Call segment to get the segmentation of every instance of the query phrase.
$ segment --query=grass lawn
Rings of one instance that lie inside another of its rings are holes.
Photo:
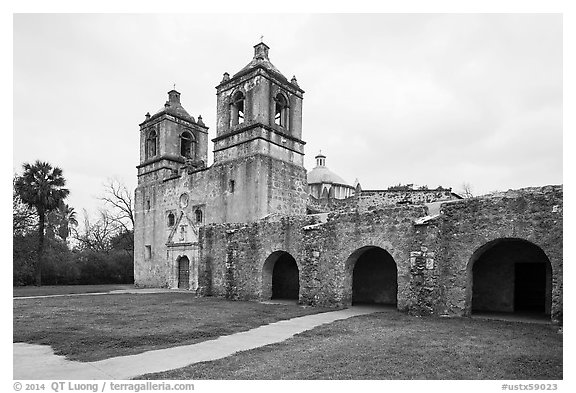
[[[79,285],[57,286],[39,286],[41,287],[31,286],[13,287],[13,296],[16,297],[39,296],[68,294],[89,293],[93,293],[108,292],[113,290],[134,289],[134,285],[129,285],[114,284],[110,285]]]
[[[146,375],[142,379],[237,379],[241,380],[258,379],[439,379],[562,379],[562,337],[554,326],[461,318],[445,319],[430,317],[419,318],[392,311],[353,318],[318,327],[281,343],[243,352],[215,361],[200,363],[183,368],[166,372]]]
[[[63,297],[13,300],[13,341],[51,345],[57,355],[65,355],[70,359],[82,361],[93,361],[118,356],[130,355],[150,350],[190,344],[249,329],[280,320],[326,311],[318,308],[305,308],[294,305],[274,305],[255,302],[232,301],[216,298],[197,298],[191,293],[159,293],[155,294],[129,294]]]

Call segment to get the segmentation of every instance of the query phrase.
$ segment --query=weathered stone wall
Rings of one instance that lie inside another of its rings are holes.
[[[269,256],[276,251],[286,251],[295,258],[300,272],[301,288],[302,293],[302,282],[306,280],[305,268],[303,264],[303,227],[315,222],[314,217],[302,216],[293,217],[273,215],[261,221],[243,224],[214,224],[203,227],[200,232],[201,254],[201,261],[199,271],[201,293],[216,296],[222,296],[232,299],[262,299],[262,277],[264,264]]]
[[[532,188],[513,191],[492,196],[449,202],[442,205],[438,225],[437,243],[432,247],[436,252],[436,256],[441,263],[439,287],[442,293],[438,303],[443,305],[444,309],[439,311],[443,314],[454,315],[469,315],[471,311],[473,254],[480,248],[497,239],[522,239],[534,244],[544,251],[552,266],[552,320],[562,322],[562,304],[563,262],[562,258],[563,240],[563,186],[547,186],[540,188]]]
[[[384,205],[403,204],[422,204],[445,200],[452,200],[456,198],[450,189],[438,189],[436,190],[377,190],[373,191],[367,190],[362,190],[358,198],[358,206],[360,211],[367,211],[372,210]]]
[[[201,232],[200,285],[203,293],[235,299],[262,299],[267,290],[263,289],[263,267],[268,257],[276,251],[285,251],[291,254],[297,262],[300,276],[300,290],[299,301],[304,304],[323,306],[347,306],[352,301],[352,276],[354,265],[364,250],[376,246],[388,252],[395,261],[398,274],[397,308],[419,315],[430,314],[452,316],[470,315],[472,288],[472,261],[476,251],[497,239],[520,239],[530,242],[542,249],[552,264],[552,319],[558,322],[562,321],[562,186],[552,186],[542,188],[515,191],[501,195],[442,203],[440,215],[423,221],[417,220],[428,215],[428,209],[422,205],[389,206],[368,212],[349,211],[303,216],[272,216],[260,221],[246,224],[217,224],[204,227]]]
[[[353,211],[357,210],[357,198],[353,196],[348,198],[343,199],[327,198],[321,198],[319,199],[309,194],[307,202],[307,211],[311,213],[325,213],[329,212],[342,211],[346,210]]]
[[[391,207],[373,212],[360,214],[356,213],[330,214],[323,224],[317,216],[282,217],[278,220],[273,218],[247,224],[215,224],[204,227],[201,231],[201,246],[200,285],[206,294],[244,299],[260,299],[262,294],[262,268],[267,258],[275,251],[286,251],[295,258],[300,271],[300,302],[311,305],[334,306],[350,305],[352,298],[352,273],[355,261],[351,254],[365,246],[379,247],[390,253],[398,267],[398,308],[406,310],[413,305],[409,259],[410,252],[414,247],[414,231],[413,220],[426,214],[424,206]]]
[[[365,212],[374,210],[385,206],[411,204],[421,204],[458,199],[456,195],[452,193],[450,189],[437,189],[435,190],[362,190],[354,195],[346,199],[324,198],[316,198],[309,195],[308,202],[308,210],[315,212],[323,212],[349,210],[356,210],[360,212]]]
[[[309,304],[327,306],[350,305],[352,300],[352,272],[358,256],[358,250],[368,246],[379,247],[388,252],[396,262],[398,274],[398,285],[397,302],[399,310],[407,310],[414,305],[413,293],[410,289],[411,283],[409,256],[414,247],[414,231],[413,220],[426,215],[425,206],[409,206],[403,207],[389,206],[372,212],[358,213],[329,213],[327,222],[306,230],[305,242],[306,268],[309,279],[300,289],[306,288],[306,292],[301,295],[301,300]]]

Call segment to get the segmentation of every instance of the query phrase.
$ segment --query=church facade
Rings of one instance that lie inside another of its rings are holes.
[[[463,316],[476,312],[537,312],[559,323],[562,319],[562,185],[518,190],[480,198],[462,199],[448,189],[390,188],[386,190],[362,190],[359,183],[352,187],[324,167],[326,156],[317,155],[317,168],[308,174],[303,165],[302,112],[304,92],[294,77],[289,80],[270,62],[268,45],[259,43],[249,64],[233,75],[225,74],[217,89],[217,118],[213,165],[207,167],[208,129],[200,116],[196,119],[181,106],[180,93],[172,89],[163,108],[140,123],[140,159],[135,200],[135,284],[140,287],[165,287],[191,290],[200,295],[222,296],[232,299],[267,300],[273,298],[290,298],[302,304],[342,307],[355,303],[388,304],[415,314]]]

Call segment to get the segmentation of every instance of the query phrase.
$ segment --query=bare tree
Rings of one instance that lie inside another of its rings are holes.
[[[114,220],[123,226],[126,231],[131,231],[134,227],[133,200],[133,193],[121,182],[117,179],[109,179],[107,183],[103,184],[105,188],[104,195],[99,198],[114,209],[110,216]]]
[[[473,188],[469,183],[465,182],[461,185],[462,189],[461,195],[465,198],[471,198],[474,196],[473,193]]]
[[[80,249],[89,250],[99,252],[110,252],[113,247],[112,240],[121,233],[124,232],[124,227],[117,219],[106,210],[100,210],[98,217],[95,221],[91,220],[86,210],[83,210],[84,222],[84,226],[82,234],[76,231],[74,236],[78,244]]]

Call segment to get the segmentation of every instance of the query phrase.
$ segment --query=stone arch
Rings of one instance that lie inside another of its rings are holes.
[[[533,242],[519,238],[509,238],[505,237],[492,240],[477,248],[470,258],[467,265],[466,310],[467,314],[482,312],[504,312],[511,313],[515,312],[545,315],[550,317],[552,304],[552,265],[544,250]]]
[[[184,255],[177,259],[177,269],[178,274],[177,287],[180,289],[186,289],[186,290],[190,289],[190,261],[188,257]]]
[[[269,255],[264,264],[262,270],[262,287],[261,296],[263,300],[274,299],[291,299],[298,300],[300,291],[299,269],[296,261],[291,254],[285,251],[275,251]]]
[[[195,145],[196,141],[194,135],[189,131],[184,131],[180,136],[180,152],[181,156],[192,159],[195,158]]]
[[[145,143],[145,159],[149,159],[157,155],[158,137],[158,136],[155,129],[151,129],[148,134]]]
[[[277,125],[287,129],[289,128],[289,100],[283,92],[278,92],[274,98],[274,123]]]
[[[246,96],[244,92],[240,90],[235,91],[230,98],[230,126],[232,127],[244,123],[245,119],[246,101]]]
[[[352,304],[370,303],[373,304],[384,304],[397,306],[398,302],[398,268],[394,259],[390,253],[381,247],[369,245],[359,248],[352,252],[346,261],[345,266],[346,272],[344,285],[345,297],[349,299]]]

